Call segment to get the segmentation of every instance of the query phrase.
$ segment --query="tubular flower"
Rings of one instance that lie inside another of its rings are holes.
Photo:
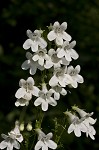
[[[84,132],[88,131],[87,130],[87,129],[84,123],[79,120],[81,119],[77,118],[79,117],[75,115],[68,111],[67,111],[63,113],[69,117],[70,125],[68,129],[68,132],[69,134],[74,131],[75,136],[80,137],[81,135],[81,131]]]
[[[64,67],[60,67],[62,68],[55,68],[53,74],[52,78],[50,79],[49,84],[51,86],[57,86],[58,84],[62,87],[66,87],[66,85],[70,84],[72,81],[72,79],[70,75],[68,74],[66,74],[66,69],[68,68]]]
[[[8,133],[8,135],[2,134],[1,135],[3,139],[4,137],[4,142],[3,140],[0,144],[0,149],[8,148],[6,149],[8,150],[13,150],[13,148],[20,149],[20,146],[19,141],[21,143],[23,141],[23,137],[21,133],[20,134],[19,125],[17,121],[15,124],[15,128]]]
[[[32,31],[31,30],[27,30],[27,36],[30,38],[26,40],[23,45],[23,48],[26,50],[30,48],[31,48],[32,51],[35,52],[38,50],[38,47],[41,47],[42,49],[46,47],[47,46],[47,42],[41,37],[41,34],[44,32],[40,30],[35,30],[32,34]]]
[[[38,62],[33,60],[34,59],[32,59],[34,55],[33,55],[29,52],[27,52],[26,55],[27,60],[23,62],[23,64],[21,66],[22,69],[25,70],[30,69],[29,73],[32,75],[34,75],[36,73],[37,69],[42,70],[40,71],[44,70],[44,67],[38,64]]]
[[[83,77],[80,75],[79,74],[80,70],[80,66],[78,65],[74,68],[73,66],[70,66],[67,68],[67,72],[66,73],[70,75],[72,79],[72,81],[70,85],[75,88],[77,88],[78,84],[79,83],[83,83],[84,81]]]
[[[93,115],[93,111],[92,113],[87,113],[83,110],[77,107],[78,106],[73,106],[72,108],[78,112],[81,117],[82,122],[84,123],[87,129],[86,134],[87,138],[89,134],[90,138],[94,140],[95,139],[94,134],[95,136],[96,132],[93,126],[91,125],[95,124],[97,119],[93,119],[91,116]]]
[[[60,98],[60,93],[62,95],[66,95],[67,93],[67,91],[59,85],[55,85],[57,86],[53,86],[52,89],[54,94],[54,98],[55,100],[59,100]]]
[[[34,62],[35,61],[38,61],[38,64],[42,66],[44,65],[44,60],[48,60],[49,58],[48,53],[47,55],[47,51],[48,50],[44,49],[39,48],[37,52],[36,51],[32,58]]]
[[[35,85],[34,87],[34,79],[32,77],[28,77],[28,79],[26,81],[23,79],[20,80],[19,83],[20,88],[19,88],[15,94],[15,97],[18,98],[17,102],[15,103],[17,107],[18,105],[19,107],[19,102],[21,106],[23,105],[24,107],[24,102],[26,105],[26,102],[30,100],[31,100],[32,96],[32,95],[37,96],[38,96],[39,90]],[[25,101],[26,99],[27,101]]]
[[[66,59],[65,61],[63,57],[62,59],[57,57],[57,51],[53,50],[55,49],[51,49],[48,51],[49,59],[46,60],[44,67],[47,69],[52,68],[50,67],[54,66],[54,68],[58,68],[61,67],[61,64],[68,65],[69,63]]]
[[[38,134],[38,142],[36,144],[34,149],[37,150],[41,149],[44,150],[48,150],[48,148],[52,149],[56,149],[57,148],[57,144],[53,141],[51,139],[53,135],[51,132],[46,135],[45,134],[45,133],[40,130],[42,129],[36,129],[36,131]]]
[[[72,61],[72,57],[74,59],[77,59],[79,56],[75,50],[72,48],[76,45],[76,41],[72,41],[70,44],[68,41],[65,41],[62,46],[57,49],[58,51],[57,57],[59,58],[66,57],[64,58],[68,61]]]
[[[64,31],[67,29],[67,24],[68,23],[64,22],[60,25],[58,21],[56,21],[52,27],[52,30],[48,33],[47,37],[49,41],[51,41],[55,40],[56,44],[58,45],[62,45],[63,44],[63,40],[70,41],[71,40],[71,36]]]
[[[39,95],[37,99],[35,100],[34,105],[37,106],[41,105],[43,111],[47,111],[48,109],[48,104],[53,105],[51,106],[56,106],[57,104],[57,103],[52,96],[53,92],[53,90],[51,89],[48,91],[45,83],[43,83],[42,85],[42,89],[43,90],[39,91]]]

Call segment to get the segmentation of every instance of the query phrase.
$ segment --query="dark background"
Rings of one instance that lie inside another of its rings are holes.
[[[79,59],[73,62],[73,66],[81,65],[81,74],[84,78],[84,83],[79,85],[77,89],[71,89],[71,93],[64,97],[59,102],[57,108],[50,108],[55,110],[56,114],[59,109],[64,111],[68,108],[71,109],[71,106],[75,104],[84,109],[88,112],[94,112],[93,117],[98,119],[95,125],[96,132],[95,141],[85,137],[85,134],[78,138],[74,136],[74,134],[67,135],[66,131],[62,137],[62,141],[64,145],[64,149],[71,150],[71,149],[84,150],[88,148],[90,149],[99,150],[99,124],[98,120],[99,116],[99,71],[99,10],[99,0],[54,0],[1,0],[0,3],[0,134],[10,131],[12,124],[14,124],[15,119],[19,117],[21,108],[16,108],[14,104],[16,100],[15,95],[14,97],[16,91],[19,87],[18,83],[21,78],[27,78],[29,75],[28,71],[23,71],[21,68],[21,64],[26,60],[25,55],[25,51],[22,47],[23,43],[27,38],[26,34],[26,30],[29,29],[33,31],[40,28],[43,29],[56,21],[62,22],[66,21],[68,25],[67,28],[67,33],[72,36],[72,40],[76,40],[77,44],[75,48],[79,55]]]

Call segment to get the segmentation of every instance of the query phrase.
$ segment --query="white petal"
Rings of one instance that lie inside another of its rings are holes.
[[[79,73],[81,69],[80,65],[77,65],[75,68],[76,73],[79,74]]]
[[[78,137],[82,136],[81,135],[81,132],[79,126],[80,125],[77,125],[74,130],[75,135]]]
[[[30,60],[27,60],[23,62],[21,66],[22,69],[25,70],[26,70],[30,68]]]
[[[63,22],[61,25],[61,26],[65,31],[67,28],[67,22]]]
[[[20,144],[15,140],[14,139],[13,146],[14,147],[17,149],[20,149]]]
[[[60,60],[62,60],[62,64],[66,66],[69,65],[70,61],[67,61],[65,57],[64,57]]]
[[[43,66],[44,64],[44,58],[39,58],[38,62],[39,64],[39,65]]]
[[[53,26],[55,27],[59,26],[60,28],[60,25],[58,21],[56,21]]]
[[[68,50],[65,54],[65,58],[67,61],[71,61],[72,60],[70,54],[70,52]]]
[[[71,124],[69,127],[67,133],[68,131],[68,135],[69,134],[74,131],[75,127],[74,124]]]
[[[28,39],[24,42],[23,47],[25,50],[26,50],[30,48],[33,42],[31,39]]]
[[[56,37],[56,35],[54,31],[50,31],[47,36],[47,37],[49,41],[53,41]]]
[[[60,93],[62,93],[60,94],[64,96],[68,93],[67,92],[63,87]]]
[[[38,98],[34,101],[34,105],[37,106],[39,106],[44,100],[40,97]]]
[[[28,77],[27,82],[30,86],[33,86],[34,84],[34,79],[32,77]]]
[[[38,43],[34,41],[33,42],[31,46],[31,49],[33,52],[37,52],[38,50]]]
[[[54,54],[55,54],[55,50],[51,48],[48,52],[48,55],[51,56]]]
[[[90,125],[90,131],[94,136],[96,133],[96,131],[93,126]]]
[[[3,141],[0,143],[0,149],[3,149],[7,147],[7,142]]]
[[[46,61],[44,67],[47,69],[51,68],[53,66],[53,62],[50,60],[48,61]]]
[[[35,86],[33,86],[33,91],[30,92],[35,96],[38,97],[39,93],[40,90]]]
[[[26,106],[30,103],[25,99],[21,98],[19,99],[15,102],[15,106],[18,106],[16,107],[21,106],[25,106],[26,104]]]
[[[89,134],[90,138],[93,140],[95,140],[95,138],[90,132]]]
[[[77,88],[78,86],[78,84],[74,79],[72,83],[71,82],[72,87]]]
[[[26,93],[23,98],[29,101],[30,99],[31,101],[32,95],[32,94],[27,92]]]
[[[42,49],[46,47],[47,46],[47,42],[42,38],[39,38],[39,45]]]
[[[74,50],[72,49],[70,50],[71,54],[70,54],[73,59],[76,60],[79,56],[77,52]]]
[[[58,84],[58,80],[56,76],[55,75],[50,79],[49,84],[51,86],[56,86]]]
[[[62,77],[60,76],[58,81],[61,87],[66,87],[66,83],[64,77]]]
[[[97,119],[92,119],[94,118],[90,117],[89,116],[88,121],[90,124],[95,124]]]
[[[13,143],[7,142],[7,150],[13,150]]]
[[[73,66],[69,66],[67,70],[67,74],[69,74],[74,70]]]
[[[29,61],[31,59],[33,55],[29,52],[26,52],[26,57]]]
[[[80,129],[82,132],[87,132],[87,127],[82,123],[81,122]]]
[[[64,49],[60,49],[60,50],[57,54],[58,59],[59,58],[62,58],[65,54],[65,53]]]
[[[48,109],[48,102],[47,102],[44,100],[43,99],[42,105],[43,106],[41,106],[43,111],[47,111]]]
[[[1,134],[1,137],[5,139],[8,137],[7,135],[3,134]]]
[[[20,143],[23,141],[23,136],[21,134],[20,137],[16,138]]]
[[[48,150],[48,148],[46,144],[44,144],[42,148],[42,150]]]
[[[83,77],[81,75],[77,74],[76,77],[76,81],[79,83],[83,83],[84,81]]]
[[[73,41],[69,44],[68,49],[72,49],[76,44],[76,41]]]
[[[35,61],[37,61],[39,59],[39,55],[37,54],[36,54],[31,58]]]
[[[19,99],[23,97],[26,93],[26,90],[23,88],[19,88],[16,93],[15,96],[15,97]]]
[[[35,74],[37,70],[37,66],[35,64],[34,66],[30,68],[30,74],[33,75]]]
[[[65,32],[63,30],[62,38],[67,41],[70,41],[71,40],[71,36]]]
[[[36,144],[34,149],[36,150],[40,150],[38,149],[42,148],[43,144],[44,145],[42,141],[38,141]]]
[[[56,100],[54,100],[51,96],[48,100],[47,98],[48,103],[53,106],[56,106],[57,104]]]
[[[42,71],[45,69],[44,66],[42,66],[38,64],[37,68]]]
[[[46,135],[47,139],[48,139],[52,138],[53,134],[51,132]]]
[[[51,140],[47,140],[49,141],[46,141],[47,146],[52,149],[56,149],[57,148],[57,144],[53,141]]]
[[[26,81],[24,79],[20,79],[19,84],[19,86],[23,88],[24,87],[26,87]]]
[[[65,79],[66,85],[71,84],[73,81],[72,77],[68,74],[65,74]]]
[[[60,94],[57,92],[54,93],[54,98],[55,100],[59,100],[60,98]]]
[[[63,44],[63,40],[61,36],[57,36],[56,39],[56,44],[58,45],[62,45]]]

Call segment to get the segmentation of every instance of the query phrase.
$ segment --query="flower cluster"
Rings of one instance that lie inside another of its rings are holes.
[[[21,133],[20,134],[19,124],[16,120],[15,127],[15,128],[9,132],[8,131],[8,135],[2,134],[1,135],[3,139],[4,137],[4,142],[3,140],[0,144],[0,149],[8,148],[6,149],[8,150],[13,150],[13,148],[20,149],[20,146],[19,141],[21,143],[23,141],[23,137]]]
[[[68,111],[67,111],[63,113],[69,117],[70,125],[68,129],[68,132],[69,134],[74,131],[74,134],[78,137],[82,136],[81,135],[81,131],[82,132],[86,133],[87,138],[88,136],[89,135],[91,139],[95,140],[94,134],[95,136],[96,132],[93,126],[95,124],[96,120],[97,119],[93,119],[91,116],[93,115],[93,111],[92,113],[87,113],[83,110],[77,107],[78,106],[73,106],[72,109],[76,111],[80,116],[80,118],[75,114],[72,113]]]
[[[41,107],[43,111],[47,111],[48,109],[48,105],[56,106],[57,104],[57,100],[61,99],[60,98],[60,94],[62,95],[66,95],[67,93],[66,89],[64,88],[67,86],[75,88],[77,88],[78,84],[79,83],[83,83],[84,81],[83,77],[79,74],[80,72],[80,66],[78,65],[74,68],[73,66],[69,65],[73,58],[75,61],[79,56],[75,50],[73,49],[76,44],[76,41],[69,42],[71,41],[71,37],[70,35],[66,33],[67,24],[68,23],[64,22],[60,25],[58,21],[53,24],[53,26],[50,26],[50,30],[45,40],[43,36],[42,37],[43,31],[41,30],[36,30],[33,32],[29,30],[27,30],[27,35],[29,38],[24,42],[23,47],[26,50],[30,49],[32,53],[28,52],[27,51],[26,56],[27,60],[23,62],[22,66],[21,66],[23,70],[25,70],[29,69],[29,73],[34,76],[36,73],[38,68],[41,72],[48,69],[51,73],[49,78],[48,85],[43,79],[43,82],[41,82],[41,89],[37,88],[39,87],[34,86],[34,77],[29,77],[26,81],[22,78],[19,82],[20,87],[14,96],[18,99],[15,103],[16,106],[23,106],[28,105],[30,100],[32,99],[32,95],[36,96],[37,97],[34,102],[34,105],[37,106],[41,105]],[[48,50],[48,46],[47,39],[49,42],[50,47]],[[52,42],[54,43],[52,46]],[[48,76],[50,75],[45,75]]]
[[[42,112],[47,112],[50,105],[55,107],[58,103],[59,98],[60,99],[61,95],[64,96],[67,94],[66,88],[77,88],[79,83],[83,83],[84,81],[83,77],[80,74],[81,67],[78,65],[74,67],[70,64],[72,60],[78,59],[79,55],[74,49],[75,45],[76,45],[76,41],[71,41],[72,39],[70,35],[66,32],[67,26],[66,21],[61,24],[57,21],[53,24],[48,27],[49,31],[46,35],[43,30],[35,30],[33,33],[31,30],[27,30],[27,34],[28,38],[23,45],[23,49],[31,51],[26,51],[26,60],[22,63],[21,68],[24,70],[29,70],[30,77],[26,79],[20,79],[19,84],[19,89],[16,91],[15,96],[17,99],[15,103],[16,107],[22,106],[22,107],[30,105],[30,101],[32,101],[35,107],[41,106],[40,108]],[[78,113],[80,117],[68,111],[63,113],[69,117],[70,125],[68,129],[68,133],[74,132],[77,137],[80,137],[82,132],[86,133],[87,138],[89,135],[94,141],[96,132],[93,126],[97,120],[91,117],[94,113],[87,113],[81,109],[73,105],[72,109]],[[43,117],[37,113],[41,118],[35,121],[35,129],[33,129],[32,122],[27,123],[27,131],[32,131],[38,134],[38,140],[35,146],[32,143],[30,149],[34,148],[36,150],[43,149],[41,150],[55,149],[58,147],[58,143],[55,139],[55,143],[51,138],[54,136],[51,132],[46,135],[41,129],[42,122],[41,120]],[[6,150],[13,150],[13,148],[20,149],[20,144],[23,140],[23,136],[21,135],[20,131],[24,131],[24,121],[22,120],[20,127],[18,122],[15,123],[15,128],[8,133],[8,135],[2,134],[1,136],[5,139],[0,144],[0,149],[8,148]],[[36,74],[38,70],[41,74],[40,79],[39,77],[40,82],[35,80]],[[32,142],[35,143],[35,141]]]

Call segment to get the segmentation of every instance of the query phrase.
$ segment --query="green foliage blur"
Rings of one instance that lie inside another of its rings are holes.
[[[98,119],[95,125],[96,132],[95,141],[93,141],[89,138],[87,138],[84,133],[80,138],[75,137],[72,132],[69,136],[65,130],[61,140],[65,147],[60,149],[65,150],[73,150],[71,149],[82,150],[88,149],[99,150],[99,88],[99,0],[5,0],[1,0],[0,9],[0,133],[6,133],[11,130],[14,124],[15,120],[19,118],[22,108],[16,108],[14,104],[16,100],[15,95],[16,90],[19,88],[19,80],[22,78],[26,79],[29,75],[29,71],[23,71],[21,68],[21,64],[26,60],[25,55],[26,51],[22,47],[23,43],[27,38],[26,34],[26,30],[29,29],[33,31],[36,29],[43,29],[56,21],[62,22],[66,21],[68,25],[67,28],[67,33],[72,36],[72,40],[76,40],[77,44],[76,43],[75,49],[79,55],[79,59],[74,61],[74,59],[71,64],[75,66],[79,64],[81,67],[81,74],[84,78],[84,83],[79,85],[77,89],[71,89],[69,93],[59,101],[57,107],[50,107],[49,113],[46,112],[45,120],[43,124],[43,128],[49,129],[54,126],[54,119],[52,123],[51,121],[56,115],[60,123],[62,119],[66,117],[61,113],[59,113],[68,109],[70,110],[72,105],[76,104],[87,112],[94,112],[93,117]],[[31,112],[28,108],[25,118],[29,120],[29,116],[36,117],[32,116],[32,111],[34,116],[35,110],[36,112],[35,108],[31,108]],[[50,121],[51,126],[48,125]],[[60,128],[58,134],[60,134]]]

